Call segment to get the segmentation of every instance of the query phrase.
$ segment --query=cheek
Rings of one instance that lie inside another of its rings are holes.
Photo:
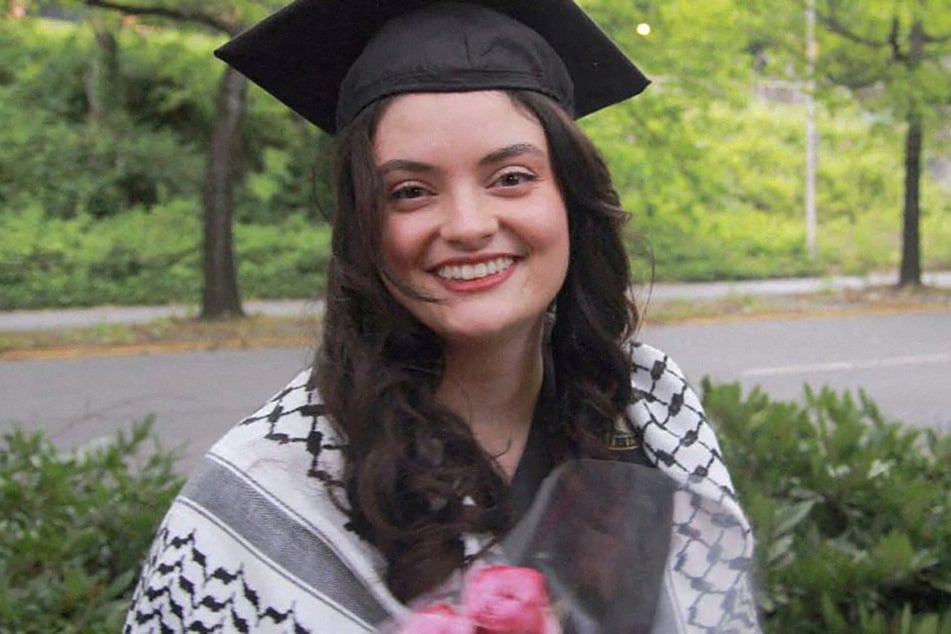
[[[561,216],[560,228],[557,233],[557,238],[558,248],[562,250],[564,255],[565,260],[567,260],[570,250],[570,230],[567,217],[567,212]]]
[[[571,249],[570,234],[566,214],[559,226],[559,230],[552,236],[552,254],[549,260],[551,271],[551,283],[557,287],[556,294],[563,286],[568,272],[571,255]]]
[[[397,217],[391,217],[384,220],[381,243],[383,251],[383,263],[394,272],[398,274],[403,271],[418,257],[417,250],[418,241],[414,237],[414,233],[409,223]]]
[[[536,235],[536,240],[540,245],[544,245],[548,253],[548,258],[554,271],[566,271],[570,254],[570,235],[567,216],[567,212],[562,208],[557,210],[553,210],[546,222],[540,223],[539,230]]]
[[[423,292],[420,279],[417,272],[424,256],[426,240],[406,216],[395,216],[384,220],[381,236],[382,264],[390,275],[400,283]],[[418,301],[405,295],[386,275],[381,275],[385,287],[392,297],[405,308],[418,317]]]

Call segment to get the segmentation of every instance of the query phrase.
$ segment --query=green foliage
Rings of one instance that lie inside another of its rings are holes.
[[[267,225],[236,225],[236,242],[239,255],[239,278],[244,292],[258,298],[316,297],[325,288],[327,265],[330,249],[330,230],[326,225],[318,226],[302,216],[291,216],[279,224]]]
[[[760,73],[792,80],[801,70],[802,7],[773,0],[715,0],[699,16],[690,2],[584,0],[584,4],[656,81],[642,97],[584,119],[582,124],[605,155],[624,205],[632,214],[630,249],[635,269],[644,271],[644,243],[649,243],[659,280],[700,280],[839,273],[859,274],[894,266],[899,258],[902,195],[901,124],[898,110],[866,111],[882,93],[864,93],[860,102],[841,91],[821,92],[818,259],[806,256],[803,220],[803,105],[766,102],[755,96]],[[0,131],[0,229],[0,308],[197,300],[200,287],[200,211],[204,157],[222,65],[210,54],[224,37],[141,17],[135,28],[121,27],[113,12],[84,12],[79,1],[68,6],[91,19],[77,25],[36,19],[0,19],[0,115],[7,124]],[[235,211],[240,286],[245,297],[310,296],[321,287],[327,244],[323,217],[331,208],[331,141],[256,87],[249,90]],[[925,268],[951,267],[951,201],[946,188],[925,176],[922,185],[922,250]],[[271,2],[172,0],[165,4],[247,21],[266,10]],[[915,83],[951,92],[951,84],[939,78]],[[652,25],[647,37],[634,30],[641,21]],[[944,73],[926,64],[921,72]]]
[[[68,220],[48,217],[38,206],[4,214],[0,218],[0,309],[52,306],[87,305],[95,303],[137,303],[181,301],[196,294],[199,288],[199,212],[190,201],[180,200],[147,211],[141,207],[107,220],[97,220],[87,214]]]
[[[105,70],[100,59],[108,55],[88,25],[73,26],[44,20],[0,21],[0,54],[7,63],[0,77],[0,115],[7,124],[0,135],[0,206],[13,209],[38,205],[50,216],[65,218],[86,214],[102,217],[119,214],[133,207],[159,205],[187,196],[197,201],[201,193],[205,147],[213,117],[215,88],[223,67],[211,54],[222,38],[174,29],[116,29],[98,25],[100,39],[115,41],[114,59]],[[239,191],[237,219],[248,222],[270,222],[303,212],[318,221],[317,209],[329,207],[330,196],[325,185],[329,176],[328,139],[258,88],[250,91],[242,160],[250,186]],[[115,94],[96,95],[97,80]],[[105,73],[115,74],[107,81],[97,77]]]
[[[93,305],[102,303],[138,304],[192,301],[201,290],[200,211],[192,200],[175,200],[148,210],[140,207],[111,218],[97,219],[87,214],[69,219],[49,218],[38,206],[0,215],[0,310],[57,306]],[[329,228],[297,215],[266,225],[241,223],[235,226],[236,246],[239,256],[239,282],[247,295],[263,298],[313,297],[324,288],[327,255],[329,251]]]
[[[249,92],[249,115],[245,130],[245,143],[248,173],[245,187],[239,192],[236,215],[239,221],[255,223],[279,222],[290,215],[303,215],[317,222],[323,221],[332,207],[333,196],[329,187],[332,169],[331,139],[300,117],[293,115],[279,102],[253,86]]]
[[[20,61],[6,83],[0,86],[0,115],[5,123],[0,144],[0,202],[6,210],[38,205],[50,216],[66,218],[78,215],[111,216],[138,205],[150,206],[178,197],[199,195],[200,184],[194,176],[201,173],[201,154],[192,141],[169,128],[155,128],[160,122],[149,111],[119,112],[89,120],[86,86],[90,72],[87,61],[93,54],[92,37],[80,30],[65,31],[41,21],[27,21],[16,24],[0,20],[0,56]],[[156,62],[156,66],[165,67],[167,63]]]
[[[124,109],[140,123],[153,128],[163,128],[175,132],[182,138],[197,143],[203,142],[210,127],[214,109],[214,86],[222,68],[210,53],[221,39],[184,32],[157,30],[141,33],[126,30],[119,33],[120,83],[123,94]]]
[[[853,105],[820,111],[819,232],[820,258],[813,260],[806,255],[803,214],[804,114],[802,104],[769,104],[755,100],[738,107],[722,101],[701,111],[684,109],[661,85],[656,92],[588,118],[581,123],[606,156],[624,205],[632,212],[632,233],[645,237],[652,248],[659,280],[700,280],[819,274],[832,271],[862,273],[891,266],[898,261],[900,231],[901,181],[893,176],[901,171],[901,156],[885,151],[883,144],[899,145],[900,130],[890,123],[871,118]],[[946,246],[951,237],[947,219],[951,206],[947,189],[926,177],[923,182],[924,263],[933,267],[948,265],[951,255]],[[632,256],[636,263],[640,242],[631,239]]]
[[[760,596],[767,633],[951,634],[951,471],[951,435],[912,429],[884,420],[874,404],[861,393],[858,399],[826,389],[805,391],[805,405],[773,401],[757,388],[743,396],[739,385],[716,385],[703,381],[704,404],[717,430],[733,479],[756,534]],[[6,435],[0,450],[0,631],[19,632],[118,632],[138,570],[158,521],[183,482],[173,471],[175,455],[158,449],[146,452],[154,437],[148,420],[109,441],[70,452],[59,451],[41,434],[17,430]]]
[[[126,122],[117,122],[110,126],[97,126],[82,130],[73,128],[62,121],[49,119],[4,102],[0,95],[0,114],[16,130],[6,135],[6,142],[0,148],[0,201],[7,209],[38,204],[52,217],[67,218],[87,213],[98,217],[114,215],[136,205],[148,206],[182,196],[195,196],[199,189],[192,175],[201,171],[201,162],[195,151],[167,134],[138,128]]]
[[[146,454],[147,445],[153,440],[151,419],[134,424],[129,434],[118,433],[111,441],[70,452],[59,452],[44,435],[19,429],[5,435],[0,450],[0,631],[15,633],[102,633],[119,631],[143,556],[151,541],[156,526],[183,482],[173,471],[176,455],[156,448]]]
[[[854,631],[870,634],[946,631],[951,627],[951,488],[951,435],[910,428],[884,419],[873,402],[860,392],[857,402],[849,393],[840,395],[827,388],[805,391],[805,405],[773,401],[757,388],[744,397],[738,384],[717,386],[704,381],[704,404],[718,431],[725,458],[754,529],[767,631],[801,634]]]
[[[623,2],[612,0],[580,0],[582,5],[640,67],[651,77],[659,77],[666,89],[678,92],[685,97],[702,95],[706,98],[734,98],[736,90],[742,90],[737,83],[748,80],[754,69],[755,31],[751,22],[755,17],[735,0],[709,0],[704,2],[702,17],[698,12],[696,3],[691,0],[638,0]],[[643,23],[650,26],[649,34],[639,33],[636,27]]]
[[[942,2],[923,2],[912,0],[851,0],[834,2],[822,0],[817,4],[820,15],[822,49],[817,70],[829,83],[854,89],[870,110],[889,113],[902,120],[914,113],[940,115],[940,109],[928,106],[947,106],[951,95],[951,71],[941,61],[951,53],[951,17]],[[919,51],[912,42],[915,28],[922,28],[924,36]]]

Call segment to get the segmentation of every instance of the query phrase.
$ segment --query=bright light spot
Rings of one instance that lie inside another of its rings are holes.
[[[642,36],[646,36],[650,35],[651,31],[651,26],[646,23],[641,23],[637,25],[636,30],[637,33]]]

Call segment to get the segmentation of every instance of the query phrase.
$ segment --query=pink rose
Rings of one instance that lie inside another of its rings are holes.
[[[476,634],[475,624],[466,616],[456,613],[452,606],[443,603],[433,605],[419,612],[414,613],[401,628],[397,634]]]
[[[550,601],[545,586],[545,577],[535,569],[503,565],[496,565],[475,570],[466,582],[462,599],[464,613],[477,624],[479,634],[549,634],[558,630],[549,616]]]

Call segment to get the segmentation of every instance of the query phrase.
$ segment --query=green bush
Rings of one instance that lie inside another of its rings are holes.
[[[182,197],[198,197],[203,157],[198,134],[181,134],[167,122],[156,119],[151,112],[114,107],[94,118],[90,116],[86,84],[91,80],[96,50],[90,32],[30,19],[13,26],[10,21],[0,20],[0,57],[17,60],[6,82],[0,81],[0,116],[7,124],[0,133],[0,206],[6,210],[38,206],[51,217],[68,218],[86,214],[99,217],[116,215],[136,206],[148,207]],[[127,60],[122,50],[119,59],[134,62],[145,55],[133,47]],[[113,92],[122,93],[122,78]],[[152,50],[166,50],[157,45]]]
[[[90,27],[39,20],[0,20],[0,57],[10,62],[0,74],[0,117],[9,124],[0,131],[0,210],[39,206],[52,217],[70,218],[85,214],[103,218],[136,208],[160,205],[187,196],[198,204],[202,183],[204,155],[213,117],[216,85],[225,67],[211,54],[221,39],[167,28],[140,33],[131,29],[114,29],[115,58],[105,62]],[[236,220],[254,224],[276,222],[302,212],[317,220],[317,201],[326,207],[329,195],[324,184],[329,176],[328,138],[260,89],[250,89],[239,171],[248,178],[248,186],[238,190]],[[95,116],[91,113],[95,99],[102,101]]]
[[[120,28],[117,21],[101,20],[98,28],[110,29],[116,48],[97,46],[91,23],[0,19],[0,110],[0,222],[0,310],[110,303],[198,302],[201,286],[200,195],[216,88],[224,66],[210,54],[222,38],[165,26],[143,30]],[[818,258],[806,254],[803,220],[804,111],[801,104],[766,103],[750,97],[755,87],[747,50],[732,36],[725,50],[708,29],[669,28],[663,46],[636,35],[620,20],[612,23],[624,40],[660,68],[680,68],[687,77],[663,77],[642,97],[584,118],[582,125],[606,157],[624,206],[632,212],[630,250],[635,270],[646,271],[642,236],[651,246],[658,280],[712,280],[893,270],[898,263],[901,229],[901,126],[869,115],[841,95],[819,107]],[[331,209],[331,141],[262,90],[249,88],[235,202],[239,286],[245,298],[311,297],[323,287],[328,242],[320,211]],[[922,184],[922,256],[925,269],[951,267],[951,196],[925,171]],[[685,46],[707,46],[710,68],[681,68],[680,51]],[[696,18],[673,6],[658,9],[656,27],[695,24]],[[590,9],[617,18],[617,3],[593,3]],[[945,151],[928,138],[929,157]]]
[[[200,210],[193,201],[180,199],[148,209],[136,208],[111,218],[97,219],[85,214],[71,219],[50,218],[36,207],[0,214],[0,310],[105,304],[195,303],[202,287]],[[260,298],[314,297],[324,289],[329,243],[329,227],[295,214],[271,225],[236,224],[235,235],[240,287],[245,296]]]
[[[109,444],[68,452],[59,452],[43,434],[16,430],[4,436],[0,452],[0,631],[13,634],[42,633],[110,633],[119,632],[141,562],[160,519],[183,482],[174,472],[175,454],[160,450],[144,451],[153,438],[150,419],[134,425],[129,435],[119,433]]]
[[[738,385],[716,385],[703,381],[704,403],[718,431],[726,460],[756,535],[759,598],[767,634],[951,634],[951,435],[912,429],[884,420],[874,404],[861,394],[858,401],[827,389],[806,392],[806,405],[773,401],[757,388],[744,397]],[[69,453],[58,452],[42,434],[13,431],[0,448],[0,632],[117,632],[130,598],[136,574],[158,522],[183,481],[173,471],[175,456],[165,451],[143,452],[152,437],[149,420],[107,445]]]
[[[861,274],[898,265],[901,232],[902,166],[900,128],[872,120],[855,104],[819,110],[820,160],[818,175],[818,259],[806,254],[804,217],[804,106],[721,100],[706,104],[683,104],[682,97],[662,84],[637,99],[586,118],[581,124],[605,155],[624,206],[632,212],[631,232],[645,236],[652,246],[658,280],[702,280],[826,274],[833,272]],[[922,182],[922,251],[924,268],[948,266],[951,253],[946,247],[951,238],[951,196],[925,171]]]
[[[886,421],[873,402],[861,392],[857,401],[848,393],[840,395],[825,387],[817,393],[806,388],[805,405],[772,401],[758,388],[743,397],[739,385],[712,386],[707,380],[703,385],[705,406],[718,431],[725,458],[756,535],[761,601],[768,631],[776,633],[815,634],[834,632],[861,632],[865,634],[951,633],[951,436]]]
[[[259,298],[315,297],[325,289],[327,267],[330,251],[330,228],[325,225],[317,225],[302,216],[292,216],[276,225],[236,225],[235,236],[239,258],[239,277],[242,289],[246,295]]]
[[[48,218],[41,209],[35,207],[0,215],[0,309],[87,305],[103,303],[141,304],[192,300],[200,290],[199,213],[191,201],[176,200],[149,210],[138,208],[112,218],[98,220],[88,215],[67,219]]]

